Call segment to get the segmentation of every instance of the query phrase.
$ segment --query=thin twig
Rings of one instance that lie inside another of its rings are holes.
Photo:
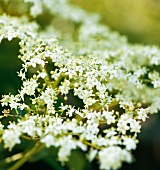
[[[33,148],[28,151],[23,157],[12,166],[7,170],[17,170],[26,162],[30,159],[31,159],[32,156],[40,150],[40,147],[42,149],[43,148],[41,143],[38,141]]]

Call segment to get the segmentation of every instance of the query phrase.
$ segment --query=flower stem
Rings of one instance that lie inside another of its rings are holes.
[[[101,147],[95,145],[87,141],[83,141],[83,143],[94,148],[98,150],[101,150]]]
[[[63,78],[63,77],[64,76],[60,75],[57,80],[56,80],[52,86],[53,89],[57,87],[60,82]]]
[[[38,141],[33,148],[28,151],[23,157],[12,166],[7,170],[17,170],[26,162],[36,153],[38,152],[36,151],[40,151],[38,150],[42,149],[42,146],[40,142]]]

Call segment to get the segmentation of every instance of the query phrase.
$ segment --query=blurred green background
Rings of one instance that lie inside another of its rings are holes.
[[[127,36],[130,42],[146,44],[156,44],[160,45],[160,0],[97,0],[86,0],[88,1],[80,0],[71,0],[72,3],[77,4],[81,6],[90,11],[96,12],[101,14],[102,18],[102,21],[106,24],[111,28],[118,31],[122,34]]]
[[[70,0],[74,4],[79,5],[88,10],[92,12],[96,12],[101,14],[102,18],[101,22],[108,25],[112,30],[115,30],[128,37],[129,42],[136,43],[156,45],[160,46],[160,0],[95,0]],[[136,151],[134,151],[135,159],[136,161],[131,165],[124,164],[121,170],[160,170],[160,115],[152,115],[143,126],[142,132],[139,136],[140,142]],[[17,58],[19,48],[17,38],[9,42],[4,39],[0,45],[0,96],[5,93],[10,93],[16,94],[17,90],[20,88],[21,82],[16,73],[20,68],[21,62]],[[54,169],[49,166],[53,164],[53,159],[47,159],[42,162],[34,163],[35,164],[26,163],[21,169],[25,170],[31,168],[31,170],[34,166],[38,169]],[[81,170],[98,169],[97,163],[93,163],[90,167],[86,162],[80,152],[75,154],[79,156],[79,161],[81,166]],[[22,13],[14,9],[14,3],[6,8],[0,7],[0,13],[6,12],[15,15],[21,15],[28,12],[26,8]],[[58,164],[52,166],[58,167],[54,170],[65,170],[67,169],[72,170],[70,164],[73,166],[72,163],[69,163],[68,167],[63,168]],[[67,26],[68,22],[66,22],[61,25],[66,24],[67,31],[73,27]],[[0,148],[1,153],[4,152],[2,148]],[[71,158],[76,158],[76,155]],[[84,163],[86,166],[84,169]],[[78,165],[74,165],[75,168]]]

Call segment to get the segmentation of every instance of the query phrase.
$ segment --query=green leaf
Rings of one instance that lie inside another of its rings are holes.
[[[72,151],[72,153],[67,164],[69,170],[91,170],[91,167],[85,157],[83,152],[79,150],[76,150]]]

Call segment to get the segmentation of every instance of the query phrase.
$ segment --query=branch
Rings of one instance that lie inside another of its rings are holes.
[[[23,157],[12,166],[7,170],[15,170],[19,169],[22,165],[30,159],[31,159],[32,156],[36,153],[38,153],[36,152],[43,148],[40,142],[38,141],[33,148],[26,153]]]

